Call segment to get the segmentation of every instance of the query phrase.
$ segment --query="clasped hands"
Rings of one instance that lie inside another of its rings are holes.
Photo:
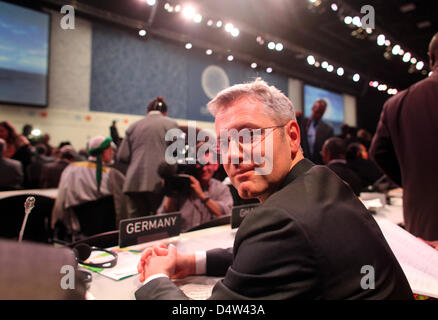
[[[177,249],[172,243],[168,247],[164,244],[161,245],[147,248],[143,252],[137,267],[137,269],[140,275],[140,282],[144,281],[149,277],[156,274],[164,274],[173,279],[180,278],[195,274],[196,269],[195,254],[182,254],[178,253]]]

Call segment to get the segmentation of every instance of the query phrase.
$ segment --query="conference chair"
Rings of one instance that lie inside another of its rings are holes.
[[[115,224],[116,216],[113,197],[111,196],[106,197],[102,198],[95,201],[87,202],[78,206],[72,207],[78,219],[81,229],[82,234],[88,237],[93,235],[115,230],[117,229]]]
[[[86,287],[81,276],[77,271],[77,263],[73,251],[69,248],[62,247],[62,248],[40,243],[24,242],[20,243],[10,240],[0,239],[0,300],[18,299],[23,300],[68,300],[72,299],[77,300],[81,300],[85,298]]]
[[[52,243],[52,231],[50,227],[52,210],[54,205],[55,200],[45,196],[33,194],[24,194],[0,199],[0,237],[7,238],[18,239],[21,228],[24,218],[24,204],[27,198],[31,196],[35,198],[35,205],[28,217],[23,236],[23,240],[30,241],[48,243]]]
[[[204,229],[219,226],[229,224],[231,223],[231,215],[225,215],[227,216],[222,216],[218,218],[216,218],[200,225],[194,227],[186,231],[187,232],[189,232]]]

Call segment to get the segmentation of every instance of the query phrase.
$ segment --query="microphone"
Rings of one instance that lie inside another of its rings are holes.
[[[23,223],[20,230],[18,242],[22,242],[24,231],[27,221],[29,215],[31,211],[34,207],[35,203],[35,198],[33,197],[27,197],[24,204],[25,212]]]

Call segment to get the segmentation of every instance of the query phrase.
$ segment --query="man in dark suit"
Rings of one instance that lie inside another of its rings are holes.
[[[363,144],[356,142],[349,144],[347,148],[346,154],[347,166],[356,173],[359,177],[361,181],[361,185],[362,189],[366,189],[374,184],[378,180],[384,175],[381,171],[373,161],[369,160],[367,150]]]
[[[136,299],[185,299],[185,295],[167,278],[198,274],[226,276],[213,287],[211,299],[412,299],[412,292],[400,266],[384,238],[377,224],[348,186],[335,173],[323,166],[317,166],[303,157],[300,146],[300,134],[291,101],[275,87],[271,87],[259,78],[252,83],[236,85],[221,92],[208,106],[214,116],[222,161],[231,181],[242,198],[258,198],[262,205],[245,217],[236,234],[232,250],[220,249],[211,250],[206,253],[179,254],[174,246],[163,248],[156,247],[145,251],[138,266],[141,281],[145,280],[145,285],[136,292]],[[251,132],[252,140],[229,138],[223,139],[223,133],[230,129]],[[364,283],[363,268],[370,268],[375,276],[372,289]],[[245,161],[246,153],[252,153],[255,159],[261,154],[265,161]]]
[[[19,161],[3,157],[3,153],[6,148],[6,141],[0,138],[0,190],[12,190],[21,189],[24,177],[22,165]]]
[[[343,180],[348,184],[356,195],[359,196],[361,191],[361,181],[357,174],[348,167],[347,163],[345,158],[346,148],[344,140],[338,137],[333,137],[326,140],[324,144],[321,152],[323,160],[327,167],[333,171]]]
[[[430,64],[432,71],[431,76],[415,84],[391,98],[385,103],[370,151],[371,156],[385,173],[396,183],[403,187],[403,204],[404,218],[407,230],[413,234],[426,240],[438,240],[438,216],[437,212],[438,204],[437,192],[438,188],[438,174],[435,161],[438,156],[438,114],[437,110],[438,104],[438,32],[430,42],[429,49]]]
[[[74,158],[74,151],[70,145],[66,145],[61,148],[59,156],[59,159],[54,162],[47,163],[43,165],[41,171],[40,182],[41,188],[57,188],[63,171],[69,164],[73,162]]]
[[[325,112],[327,105],[326,101],[322,99],[317,99],[312,108],[312,113],[311,118],[304,119],[300,128],[301,134],[301,145],[303,149],[304,157],[309,159],[317,164],[323,164],[322,158],[320,153],[323,145],[325,141],[329,138],[334,136],[334,132],[333,128],[322,120],[322,118]]]
[[[129,164],[126,174],[126,178],[123,189],[129,198],[128,208],[130,217],[144,216],[154,214],[160,205],[163,197],[162,192],[162,180],[158,173],[159,164],[165,159],[165,151],[168,145],[165,139],[165,135],[168,130],[177,127],[176,121],[166,117],[168,108],[167,104],[162,97],[157,97],[148,104],[146,117],[132,124],[128,129],[118,151],[117,160],[123,164]]]

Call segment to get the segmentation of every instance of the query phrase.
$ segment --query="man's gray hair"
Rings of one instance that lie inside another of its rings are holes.
[[[244,97],[257,100],[265,106],[265,114],[272,119],[278,124],[282,125],[291,120],[296,120],[294,109],[293,105],[289,98],[284,95],[281,91],[273,86],[270,86],[260,78],[256,78],[253,82],[235,85],[225,89],[218,93],[216,97],[211,101],[207,105],[210,112],[214,116],[222,109],[229,107],[234,102],[239,99]]]

